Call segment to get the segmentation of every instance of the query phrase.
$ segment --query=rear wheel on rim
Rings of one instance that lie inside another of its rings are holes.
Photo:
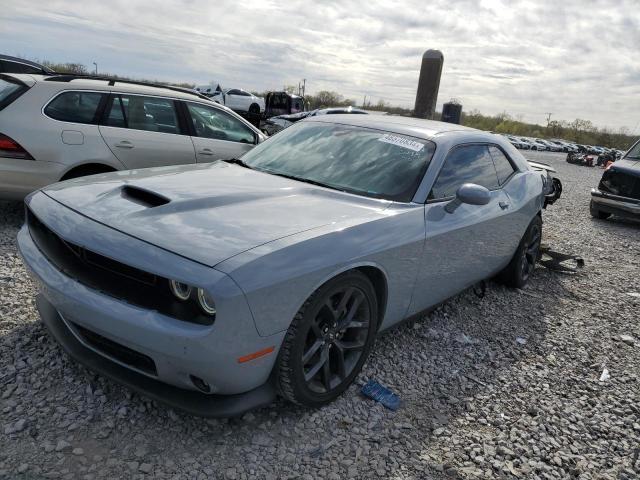
[[[537,214],[530,224],[521,241],[512,259],[506,268],[499,275],[500,280],[508,286],[516,288],[522,288],[528,281],[535,268],[536,263],[540,257],[540,248],[542,236],[542,220]]]
[[[313,407],[319,407],[334,400],[351,384],[361,369],[372,347],[377,329],[377,304],[375,292],[371,283],[364,274],[354,271],[339,276],[318,289],[306,302],[295,317],[287,332],[280,351],[277,368],[278,384],[281,394],[292,402]]]

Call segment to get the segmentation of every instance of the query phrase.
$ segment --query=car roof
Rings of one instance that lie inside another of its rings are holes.
[[[416,137],[426,139],[431,139],[439,135],[450,132],[461,131],[469,133],[474,133],[483,134],[489,137],[494,135],[486,132],[456,124],[410,117],[387,115],[364,115],[342,114],[334,114],[332,115],[326,115],[309,117],[303,120],[304,122],[313,121],[328,123],[335,123],[365,127],[387,131]]]
[[[139,82],[98,77],[66,75],[62,74],[56,75],[22,74],[2,74],[14,77],[17,79],[26,83],[39,83],[44,82],[59,85],[61,90],[78,89],[86,89],[110,91],[116,90],[120,92],[145,94],[192,100],[196,98],[203,100],[212,101],[198,92],[189,90],[185,88],[152,84],[144,82]]]

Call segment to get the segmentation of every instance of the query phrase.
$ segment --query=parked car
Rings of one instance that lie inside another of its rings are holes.
[[[502,134],[513,146],[519,149],[530,149],[530,145],[517,137],[510,135],[506,134]]]
[[[56,73],[52,69],[31,61],[16,57],[0,54],[0,74],[5,73],[37,74],[46,75],[52,74]]]
[[[597,188],[591,190],[590,214],[594,217],[600,219],[607,219],[612,215],[640,219],[640,141],[637,141],[622,159],[610,164],[604,172]]]
[[[264,118],[270,118],[274,116],[293,114],[303,112],[305,111],[305,102],[304,97],[286,92],[283,91],[279,92],[268,92],[265,99],[265,109]]]
[[[220,83],[212,80],[209,84],[199,85],[194,88],[195,91],[209,98],[210,98],[218,92],[222,92],[222,87]]]
[[[544,163],[531,161],[527,162],[531,169],[540,173],[543,181],[543,193],[545,200],[544,199],[543,209],[554,203],[561,197],[563,187],[559,178],[555,176],[556,170],[549,165]]]
[[[360,109],[349,106],[350,107],[336,107],[320,109],[316,109],[311,111],[303,112],[287,115],[283,115],[272,117],[263,122],[262,126],[262,130],[269,135],[272,135],[284,129],[305,118],[312,117],[319,115],[340,114],[367,114],[368,112]]]
[[[550,143],[554,145],[560,149],[556,151],[561,151],[566,153],[575,152],[577,151],[577,147],[575,147],[571,144],[562,140],[558,140],[552,139],[547,141],[547,143]]]
[[[257,115],[263,113],[265,109],[265,104],[264,99],[241,89],[224,89],[221,91],[215,90],[210,97],[213,101],[226,106],[237,113],[245,113]]]
[[[549,146],[543,141],[541,139],[531,138],[532,139],[528,139],[532,142],[532,150],[545,151],[546,151],[550,150]]]
[[[199,415],[226,416],[271,402],[277,393],[295,403],[317,408],[336,398],[356,379],[378,333],[486,278],[497,275],[508,285],[521,288],[530,278],[538,258],[542,232],[543,182],[541,173],[530,169],[524,157],[504,138],[461,126],[412,118],[369,115],[321,115],[297,123],[237,159],[198,165],[151,168],[76,179],[50,186],[27,197],[27,221],[18,234],[19,249],[40,290],[36,302],[43,321],[64,349],[81,363],[155,399]]]
[[[537,147],[531,139],[524,137],[517,137],[521,143],[522,143],[526,145],[525,149],[530,150],[535,150],[538,148]]]
[[[562,147],[559,145],[555,143],[548,140],[541,139],[537,139],[538,141],[547,146],[547,150],[554,152],[558,152],[562,151]]]
[[[266,138],[259,130],[227,108],[212,102],[205,97],[178,88],[66,75],[40,76],[36,75],[2,74],[0,78],[0,199],[20,200],[31,191],[61,180],[110,171],[166,165],[208,162],[218,159],[238,157]]]

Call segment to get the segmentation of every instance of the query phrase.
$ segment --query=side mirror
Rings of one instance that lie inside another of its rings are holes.
[[[453,213],[462,203],[473,205],[485,205],[489,203],[491,199],[491,192],[486,188],[477,184],[467,183],[460,186],[456,192],[456,197],[444,207],[447,213]]]

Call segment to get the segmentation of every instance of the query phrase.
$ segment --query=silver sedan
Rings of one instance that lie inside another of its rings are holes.
[[[333,400],[355,381],[378,333],[482,280],[496,276],[509,286],[523,287],[534,269],[542,235],[543,175],[531,169],[516,149],[503,137],[455,125],[408,118],[361,115],[331,115],[301,121],[237,159],[204,164],[118,172],[71,180],[47,187],[27,197],[27,221],[18,236],[20,250],[41,291],[36,301],[43,321],[66,350],[80,362],[151,397],[199,415],[229,416],[272,401],[277,394],[295,403],[317,407]]]

